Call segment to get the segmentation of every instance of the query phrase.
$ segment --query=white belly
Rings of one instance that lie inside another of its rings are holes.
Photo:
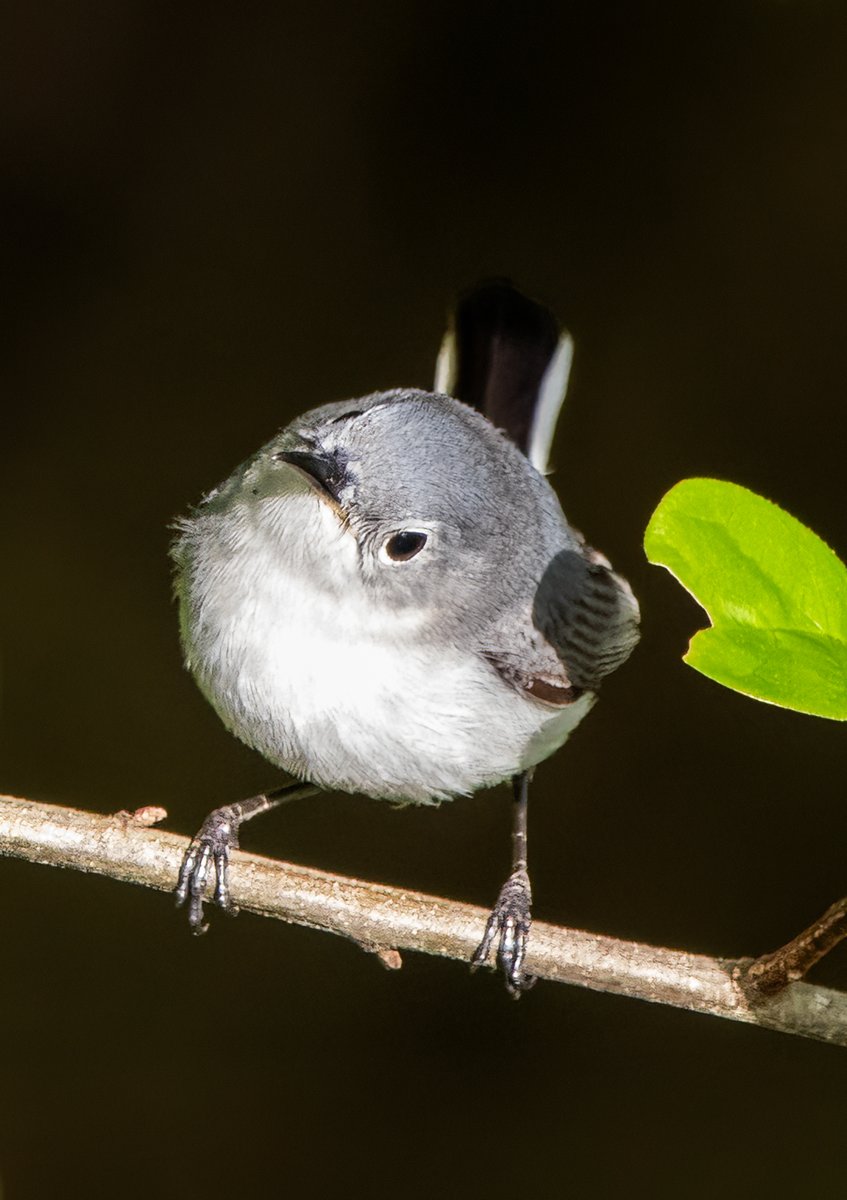
[[[229,558],[196,564],[181,585],[184,639],[190,667],[225,723],[236,735],[286,771],[326,787],[424,804],[489,786],[539,762],[559,747],[594,699],[588,694],[564,710],[525,697],[506,684],[482,658],[454,647],[434,648],[430,632],[437,627],[438,612],[421,609],[379,611],[365,590],[348,586],[337,591],[315,588],[313,578],[289,565],[259,572],[252,568],[258,557],[249,554],[240,560]],[[343,540],[337,545],[340,555],[355,552]]]

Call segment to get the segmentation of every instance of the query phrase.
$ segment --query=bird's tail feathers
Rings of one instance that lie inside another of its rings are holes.
[[[478,285],[460,299],[441,346],[436,367],[435,388],[478,409],[515,442],[540,472],[546,471],[556,425],[565,398],[573,354],[573,340],[548,309],[523,295],[506,280],[495,280]]]

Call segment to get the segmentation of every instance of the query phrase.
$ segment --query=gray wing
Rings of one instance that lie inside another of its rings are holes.
[[[638,641],[639,608],[628,584],[612,570],[604,556],[585,546],[581,551],[563,550],[554,557],[541,580],[533,601],[533,622],[565,667],[573,687],[595,690],[606,675],[611,673],[627,659]]]
[[[504,679],[522,692],[552,704],[565,705],[573,702],[585,691],[596,691],[603,679],[625,661],[638,641],[639,608],[627,583],[612,571],[604,557],[587,547],[561,550],[548,565],[533,597],[531,613],[513,614],[509,623],[500,622],[483,654]]]

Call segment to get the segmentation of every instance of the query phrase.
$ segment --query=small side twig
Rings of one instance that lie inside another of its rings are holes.
[[[847,1047],[847,994],[804,983],[794,983],[775,996],[753,995],[743,981],[750,960],[717,959],[534,922],[526,962],[527,971],[539,977],[723,1017]],[[489,913],[484,908],[234,852],[231,861],[231,895],[241,909],[342,935],[377,954],[386,967],[399,966],[399,950],[405,949],[469,961]],[[188,839],[122,816],[107,816],[0,796],[0,853],[101,875],[167,892],[172,892]]]
[[[822,916],[785,945],[756,959],[743,972],[742,981],[750,990],[766,997],[775,996],[791,984],[805,977],[811,968],[847,936],[847,898],[835,902]]]

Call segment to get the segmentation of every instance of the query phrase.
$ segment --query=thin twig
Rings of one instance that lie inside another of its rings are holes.
[[[785,945],[774,951],[757,958],[746,971],[745,983],[765,996],[775,995],[793,982],[803,978],[809,970],[847,936],[847,899],[841,899],[832,905],[822,916]]]
[[[743,984],[751,960],[722,960],[634,943],[537,922],[532,927],[526,969],[540,977],[728,1018],[847,1047],[847,994],[804,983],[795,983],[773,998],[761,997]],[[467,961],[479,941],[488,913],[481,908],[239,853],[232,854],[231,893],[241,909],[346,936],[377,955],[389,966],[399,966],[398,949],[421,951]],[[145,825],[144,814],[107,816],[0,796],[0,853],[37,862],[91,872],[165,891],[172,891],[188,839]]]

